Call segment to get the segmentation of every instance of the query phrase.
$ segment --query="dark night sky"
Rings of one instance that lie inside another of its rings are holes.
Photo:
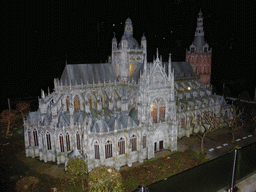
[[[255,25],[255,5],[250,1],[229,0],[225,1],[195,1],[158,1],[147,3],[140,2],[134,3],[130,1],[115,3],[106,3],[91,1],[82,1],[83,3],[76,1],[16,1],[8,0],[3,5],[3,44],[4,50],[3,55],[1,83],[1,103],[8,97],[17,97],[26,93],[30,95],[40,95],[41,87],[46,91],[48,86],[53,88],[53,78],[60,77],[65,65],[65,58],[67,54],[68,63],[90,63],[105,62],[111,53],[111,41],[115,32],[119,41],[123,32],[125,19],[129,16],[133,22],[134,32],[134,37],[139,41],[144,32],[148,42],[148,61],[152,61],[157,46],[164,61],[168,59],[168,53],[171,52],[173,61],[185,61],[185,50],[193,42],[196,25],[196,18],[201,7],[204,19],[205,39],[213,50],[212,65],[212,85],[225,80],[236,80],[242,78],[246,78],[247,85],[252,88],[255,81],[255,47],[255,39],[253,32]]]

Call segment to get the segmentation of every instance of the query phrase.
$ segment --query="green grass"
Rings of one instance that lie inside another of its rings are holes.
[[[130,191],[135,190],[138,186],[142,184],[146,186],[158,181],[166,178],[183,171],[198,165],[209,160],[205,156],[198,154],[192,150],[189,149],[184,152],[176,152],[166,157],[162,157],[154,160],[148,160],[143,164],[137,167],[130,168],[125,171],[121,171],[123,178],[123,182],[125,191]]]

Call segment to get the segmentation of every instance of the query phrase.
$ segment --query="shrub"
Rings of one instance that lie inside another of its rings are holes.
[[[39,184],[39,180],[36,177],[32,176],[26,176],[22,178],[17,181],[16,185],[16,189],[18,192],[33,191],[37,191],[35,187],[38,182]]]
[[[69,178],[69,182],[75,186],[76,182],[80,180],[83,189],[84,191],[84,184],[83,179],[84,181],[84,176],[86,175],[88,171],[87,164],[82,158],[70,158],[70,159],[67,165],[67,177]]]
[[[122,177],[119,171],[118,171],[113,168],[108,167],[104,166],[102,166],[94,169],[89,173],[88,180],[89,191],[99,192],[103,191],[108,192],[112,191],[115,192],[123,191],[122,178]]]

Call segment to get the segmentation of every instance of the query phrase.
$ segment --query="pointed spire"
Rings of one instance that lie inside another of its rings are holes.
[[[169,57],[168,66],[168,70],[169,80],[171,77],[171,53],[169,53]]]
[[[158,47],[157,49],[157,58],[155,59],[159,59]]]
[[[44,98],[45,98],[45,95],[43,90],[41,88],[41,97]]]
[[[144,72],[146,75],[147,69],[147,60],[145,52],[143,55],[144,57]]]

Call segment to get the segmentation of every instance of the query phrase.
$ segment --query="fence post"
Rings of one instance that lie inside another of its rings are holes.
[[[148,187],[143,186],[145,185],[140,185],[138,189],[137,188],[136,192],[149,192]]]
[[[231,185],[229,190],[228,188],[228,192],[234,192],[235,184],[235,177],[236,167],[237,157],[238,149],[234,149],[234,155],[233,168],[232,172]]]

